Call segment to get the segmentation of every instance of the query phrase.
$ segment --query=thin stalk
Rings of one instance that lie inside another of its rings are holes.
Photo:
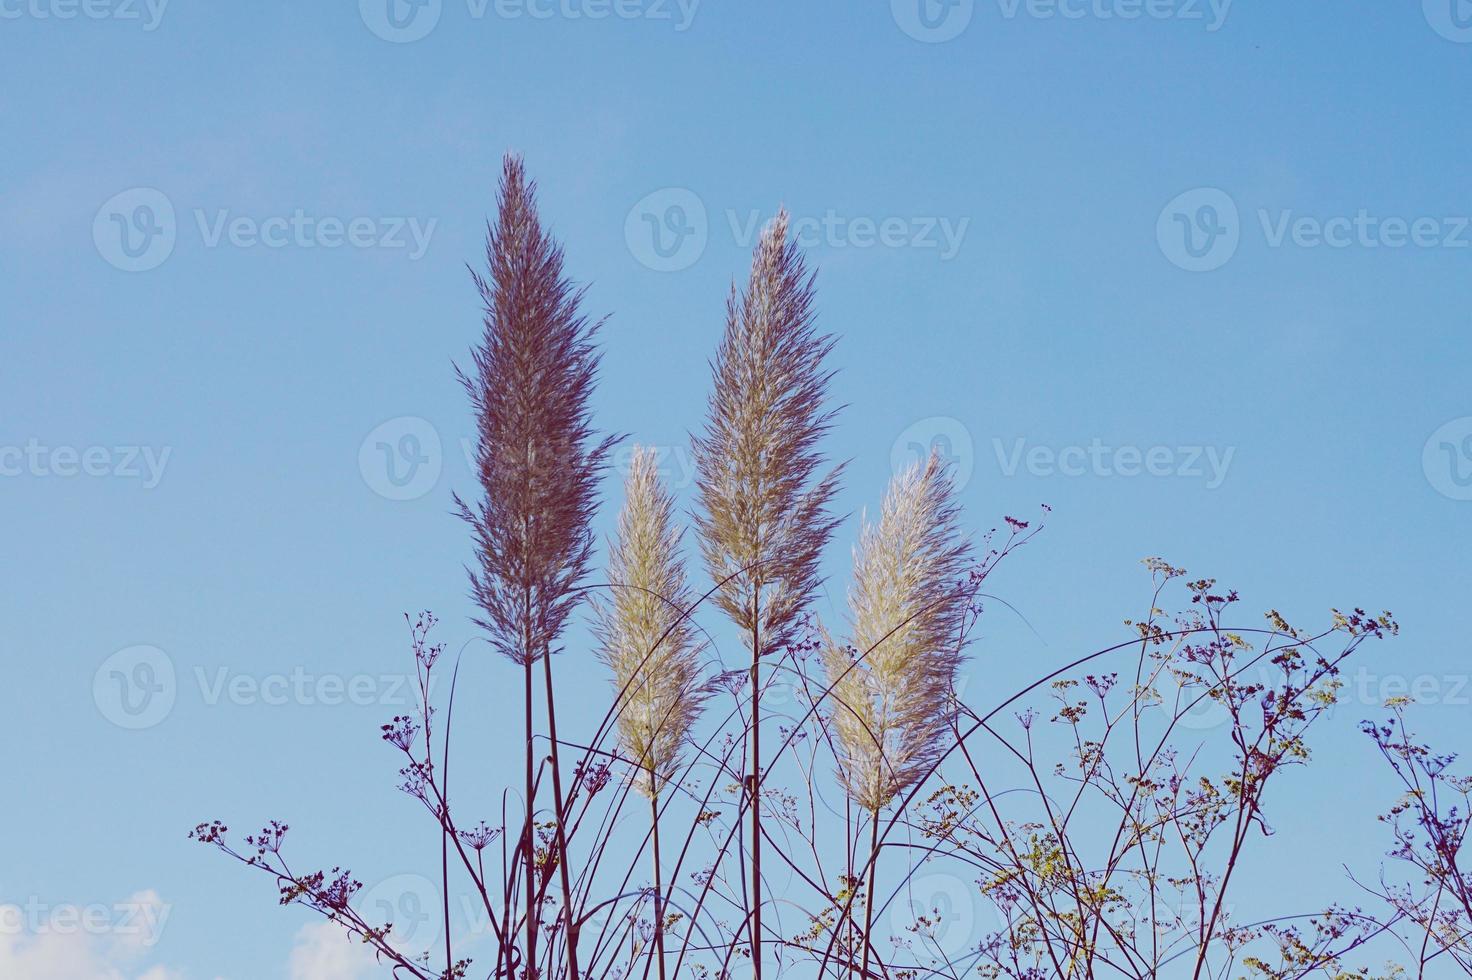
[[[536,944],[537,918],[536,912],[537,892],[535,883],[534,802],[535,787],[533,749],[533,668],[529,641],[524,667],[524,704],[526,748],[525,763],[526,817],[524,832],[524,860],[527,910],[525,931],[526,939],[525,977],[529,980],[536,980],[535,948]]]
[[[665,980],[664,915],[662,897],[662,877],[659,826],[659,799],[655,772],[652,766],[649,772],[651,791],[650,799],[651,809],[653,865],[654,906],[654,936],[659,980]]]
[[[860,974],[861,980],[867,980],[872,943],[872,932],[873,914],[876,900],[875,881],[878,859],[879,840],[878,836],[879,824],[879,814],[876,809],[871,815],[871,846],[867,877],[865,919],[863,935],[863,949]]]
[[[551,759],[556,827],[557,856],[563,894],[563,913],[567,948],[569,980],[580,980],[577,957],[578,925],[572,913],[572,891],[569,879],[564,800],[560,778],[560,761],[549,650],[544,645],[543,658],[549,730],[551,743]]]
[[[761,919],[762,903],[761,880],[761,814],[760,695],[759,657],[760,589],[758,584],[753,602],[756,609],[752,630],[752,658],[750,670],[750,682],[752,694],[751,727],[751,783],[750,788],[752,852],[751,885],[752,914],[751,921],[752,962],[755,980],[761,980],[762,974],[761,950],[762,946]]]

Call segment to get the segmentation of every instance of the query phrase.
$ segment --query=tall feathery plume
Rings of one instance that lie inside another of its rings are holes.
[[[487,248],[488,279],[471,272],[484,304],[484,334],[473,353],[474,373],[458,372],[477,416],[476,467],[484,497],[474,508],[456,496],[455,503],[473,529],[480,563],[470,571],[471,593],[483,614],[476,619],[498,651],[525,670],[526,816],[522,844],[527,893],[525,969],[528,980],[535,980],[538,907],[532,827],[534,810],[533,664],[543,660],[552,749],[552,771],[571,978],[576,978],[576,938],[571,911],[549,655],[579,595],[573,589],[586,570],[593,543],[590,520],[596,505],[597,483],[615,439],[598,440],[591,429],[588,403],[600,359],[592,341],[597,328],[578,311],[583,294],[563,276],[563,249],[540,227],[533,183],[526,179],[520,158],[508,155],[504,160],[495,225],[488,225]]]
[[[682,747],[710,691],[700,669],[699,652],[688,614],[691,601],[679,553],[680,533],[673,522],[673,499],[658,478],[655,451],[636,447],[625,484],[626,497],[610,559],[611,601],[597,604],[600,657],[611,669],[617,697],[618,731],[623,753],[636,766],[635,786],[650,800],[654,887],[655,950],[660,980],[665,978],[664,921],[659,826],[659,792],[678,770]]]
[[[700,510],[696,520],[704,560],[719,589],[713,599],[749,638],[751,706],[747,795],[751,811],[751,949],[756,980],[761,978],[761,842],[760,657],[787,644],[803,610],[818,584],[818,559],[837,522],[826,509],[838,486],[839,468],[819,476],[824,458],[816,446],[833,418],[822,406],[832,374],[821,366],[835,340],[814,330],[813,281],[797,248],[787,237],[788,218],[784,209],[763,232],[755,251],[748,285],[739,298],[734,286],[728,300],[725,332],[713,365],[714,383],[704,435],[693,439]]]
[[[854,580],[849,593],[853,643],[844,648],[829,640],[824,644],[823,661],[832,686],[830,719],[838,755],[838,778],[852,801],[868,812],[872,822],[861,977],[868,974],[880,813],[897,796],[928,775],[943,755],[954,716],[954,682],[964,657],[965,623],[970,598],[963,581],[971,560],[971,544],[961,535],[952,474],[934,453],[922,464],[915,464],[892,481],[876,524],[866,520],[854,556]]]

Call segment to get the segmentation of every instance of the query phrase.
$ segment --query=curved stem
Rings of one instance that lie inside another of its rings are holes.
[[[543,651],[544,673],[547,705],[556,828],[557,856],[563,894],[563,913],[568,963],[568,980],[580,980],[577,955],[578,925],[572,913],[572,892],[569,878],[565,810],[560,774],[560,764],[550,657],[550,651],[544,644]]]

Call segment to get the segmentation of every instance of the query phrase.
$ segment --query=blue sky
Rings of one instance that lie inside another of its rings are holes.
[[[276,909],[271,888],[184,839],[198,820],[290,821],[300,861],[351,864],[370,883],[422,868],[433,847],[376,737],[409,666],[403,611],[434,608],[451,649],[465,648],[487,786],[513,773],[514,675],[475,641],[462,571],[471,551],[449,495],[474,489],[462,445],[474,429],[452,371],[480,329],[465,263],[477,264],[503,151],[522,152],[592,314],[608,314],[598,422],[668,451],[666,470],[684,499],[687,433],[699,424],[727,288],[744,273],[754,229],[785,203],[818,265],[821,324],[839,335],[832,457],[851,460],[843,510],[876,503],[895,461],[942,435],[968,478],[963,497],[974,529],[1051,504],[1050,528],[999,572],[995,589],[1024,616],[990,610],[966,693],[970,703],[1112,640],[1149,595],[1139,558],[1156,554],[1240,589],[1247,617],[1271,606],[1308,623],[1335,605],[1393,609],[1404,635],[1366,651],[1347,703],[1319,733],[1320,756],[1278,799],[1257,887],[1293,910],[1345,894],[1341,863],[1373,870],[1384,844],[1373,814],[1394,792],[1353,724],[1399,684],[1420,683],[1426,733],[1465,739],[1472,706],[1464,609],[1472,531],[1472,414],[1466,117],[1472,34],[1452,0],[1389,4],[966,0],[922,9],[909,3],[439,0],[390,13],[382,0],[317,4],[0,0],[0,500],[10,569],[3,595],[10,800],[0,811],[0,902],[49,909],[121,904],[139,893],[169,913],[157,943],[140,951],[111,935],[57,946],[56,956],[113,958],[121,978],[287,978],[318,951],[304,911]],[[597,672],[566,670],[569,717],[602,710]],[[168,687],[137,716],[118,699],[117,676]],[[832,595],[840,597],[853,520],[831,552]],[[32,938],[7,936],[0,952],[41,971]]]

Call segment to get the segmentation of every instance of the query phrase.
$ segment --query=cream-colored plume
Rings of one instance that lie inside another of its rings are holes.
[[[952,476],[944,463],[934,454],[925,463],[915,465],[892,480],[876,524],[865,519],[860,541],[854,552],[854,579],[849,593],[852,641],[846,648],[827,638],[822,655],[832,688],[830,720],[837,738],[839,778],[853,801],[873,813],[929,773],[938,760],[953,716],[955,676],[964,658],[964,624],[970,597],[964,579],[972,550],[959,531]]]
[[[635,446],[625,484],[626,495],[610,557],[611,600],[597,604],[599,656],[613,671],[613,684],[619,700],[618,729],[624,754],[642,771],[635,783],[643,794],[652,795],[672,778],[679,765],[681,747],[709,692],[699,664],[700,648],[686,613],[691,604],[679,551],[680,532],[673,523],[673,500],[659,479],[654,450]]]

